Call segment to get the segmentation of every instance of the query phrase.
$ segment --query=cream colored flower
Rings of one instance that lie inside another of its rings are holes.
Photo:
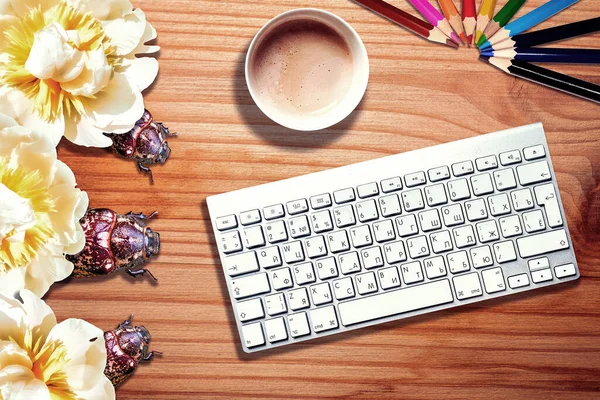
[[[51,309],[31,292],[23,289],[19,294],[22,302],[10,296],[0,294],[0,400],[69,400],[73,399],[98,400],[115,400],[115,392],[112,384],[104,374],[107,356],[103,331],[85,321],[77,319],[69,319],[57,324],[55,316]]]
[[[134,10],[129,0],[0,0],[0,110],[26,127],[50,135],[56,146],[62,136],[79,145],[99,147],[109,147],[113,142],[102,132],[123,133],[131,130],[144,111],[142,91],[152,84],[159,72],[156,58],[136,56],[156,53],[160,48],[144,44],[156,38],[156,31],[146,20],[145,14],[139,9]]]
[[[12,293],[24,288],[29,289],[41,298],[53,283],[67,278],[73,272],[73,264],[66,260],[63,253],[75,254],[82,250],[85,243],[85,238],[79,219],[84,215],[88,205],[88,198],[86,193],[77,188],[75,178],[68,166],[57,159],[56,150],[48,135],[19,126],[14,119],[0,113],[0,290]]]

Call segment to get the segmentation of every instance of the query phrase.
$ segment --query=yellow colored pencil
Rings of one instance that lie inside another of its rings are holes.
[[[482,35],[489,22],[493,17],[495,9],[496,4],[496,0],[482,0],[479,10],[477,21],[476,32],[475,43],[477,43]]]
[[[446,18],[449,22],[451,26],[464,43],[466,43],[467,39],[462,21],[462,18],[453,0],[437,0]]]

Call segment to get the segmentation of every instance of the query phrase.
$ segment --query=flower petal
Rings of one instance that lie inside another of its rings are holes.
[[[86,390],[81,390],[75,391],[76,395],[80,398],[88,400],[114,400],[116,397],[115,392],[115,388],[109,379],[104,377],[98,381],[96,385]]]
[[[115,45],[117,50],[116,53],[120,56],[124,56],[130,53],[138,46],[146,28],[146,21],[144,13],[136,11],[128,14],[121,18],[102,23],[106,34],[111,40],[111,44]]]
[[[13,268],[8,271],[0,274],[0,293],[4,293],[5,295],[15,297],[13,296],[26,287],[25,282],[25,278],[26,272],[25,268]],[[0,326],[2,323],[2,316],[0,316]],[[0,306],[1,308],[1,301]]]
[[[94,121],[86,115],[81,115],[77,123],[74,119],[66,119],[66,123],[64,135],[68,140],[80,146],[105,148],[112,146],[112,140],[103,134],[104,131],[94,126]]]
[[[56,0],[10,0],[13,9],[18,16],[22,17],[26,15],[32,8],[41,7],[42,11],[44,11],[55,5],[60,1]]]
[[[155,45],[147,45],[145,44],[157,38],[157,33],[155,29],[151,24],[147,22],[145,30],[143,35],[137,48],[132,51],[131,55],[135,55],[150,54],[160,51],[160,47]]]
[[[14,296],[11,289],[11,292],[0,292],[0,337],[4,338],[13,337],[17,337],[21,330],[23,322],[26,318],[25,312],[21,304]]]
[[[10,400],[51,400],[50,393],[45,383],[37,379],[31,369],[26,368],[20,365],[13,365],[0,370],[0,398]]]
[[[56,325],[56,318],[51,308],[41,299],[29,290],[21,290],[19,294],[23,302],[22,307],[26,316],[26,325],[30,327],[39,327],[39,332],[41,337],[45,338],[46,334]],[[38,338],[40,336],[35,336],[34,340]]]
[[[132,85],[124,74],[120,73],[115,73],[114,77],[106,88],[98,94],[96,100],[89,100],[86,104],[86,109],[93,120],[96,128],[101,129],[105,132],[112,133],[123,133],[132,129],[136,122],[140,119],[144,112],[144,104],[142,95],[140,90]]]
[[[69,386],[78,391],[89,391],[105,378],[104,373],[107,358],[103,331],[89,323],[79,319],[68,319],[55,326],[48,336],[48,340],[60,340],[66,348],[68,362],[64,369]]]
[[[16,344],[10,341],[6,340],[0,340],[0,370],[8,366],[13,365],[20,365],[26,368],[31,369],[33,364],[27,352]]]
[[[94,17],[99,20],[109,20],[119,18],[133,11],[132,3],[128,0],[67,0],[68,4],[85,12],[91,12]]]
[[[43,297],[54,283],[63,280],[71,274],[73,270],[73,265],[64,258],[63,251],[63,247],[55,244],[47,244],[45,248],[39,251],[36,258],[34,259],[24,268],[26,272],[25,279],[25,287],[39,297]]]
[[[159,69],[159,63],[155,58],[147,57],[142,58],[125,58],[122,63],[122,67],[124,68],[124,73],[130,82],[134,82],[138,87],[141,92],[151,85],[157,77]]]

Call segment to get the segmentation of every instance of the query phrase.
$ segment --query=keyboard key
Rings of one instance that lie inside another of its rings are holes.
[[[516,164],[522,162],[521,155],[519,151],[520,150],[514,150],[509,152],[501,153],[500,156],[500,163],[504,166],[506,166]]]
[[[398,217],[395,220],[399,236],[402,237],[410,236],[419,233],[416,220],[415,215],[411,214],[406,216]]]
[[[445,230],[440,232],[430,234],[430,238],[432,246],[433,253],[440,253],[451,250],[453,249],[451,237],[449,231]]]
[[[333,253],[336,253],[349,250],[350,248],[348,238],[346,231],[342,230],[343,231],[338,231],[327,234],[327,239],[330,251]]]
[[[379,217],[375,200],[368,200],[361,202],[357,203],[356,207],[357,215],[358,213],[358,218],[360,222],[367,222],[378,219]]]
[[[401,194],[402,198],[403,206],[406,211],[412,211],[419,210],[424,208],[424,204],[422,194],[420,189],[414,189],[416,190],[406,191]]]
[[[435,257],[424,260],[424,264],[426,273],[428,279],[433,279],[447,275],[444,259],[442,256]]]
[[[458,177],[470,174],[474,172],[473,163],[470,161],[466,161],[458,163],[452,165],[452,170],[454,177]]]
[[[508,278],[508,282],[509,286],[511,289],[515,289],[527,286],[530,284],[529,277],[527,274],[520,274],[518,275],[512,276]]]
[[[306,215],[302,215],[289,219],[288,223],[290,234],[292,238],[298,238],[305,237],[310,235],[310,229],[308,219]]]
[[[546,153],[543,145],[536,145],[538,146],[534,146],[523,149],[523,152],[525,159],[529,161],[545,157]]]
[[[453,205],[442,207],[442,215],[444,222],[444,226],[450,227],[462,224],[465,222],[464,217],[462,210],[462,206],[459,204],[453,204]]]
[[[470,267],[469,260],[466,251],[458,251],[460,252],[451,253],[447,255],[448,266],[451,273],[455,274],[467,271],[471,268]]]
[[[475,238],[475,234],[471,225],[466,225],[466,226],[455,228],[452,231],[456,247],[461,248],[472,246],[476,244]]]
[[[529,212],[522,214],[525,230],[529,233],[531,233],[544,230],[546,226],[544,220],[541,209]]]
[[[221,231],[237,227],[237,219],[235,215],[227,215],[229,216],[220,217],[216,219],[216,225],[218,230]]]
[[[533,200],[529,187],[524,189],[518,190],[511,192],[511,197],[513,205],[515,211],[521,211],[533,208],[534,207]]]
[[[484,157],[476,159],[476,166],[479,171],[484,171],[496,168],[498,167],[496,156],[492,155],[490,156]]]
[[[387,268],[382,268],[377,271],[377,274],[379,278],[380,285],[383,290],[387,290],[393,288],[399,287],[401,285],[398,270],[396,266],[392,266]]]
[[[472,201],[465,202],[465,207],[467,215],[467,219],[472,222],[478,221],[487,218],[488,216],[485,200],[480,198]]]
[[[400,177],[395,177],[387,179],[381,181],[381,186],[383,194],[384,193],[389,193],[403,189],[402,188],[402,181]]]
[[[354,247],[358,248],[370,245],[374,242],[373,241],[369,225],[363,225],[350,229],[350,236],[352,243]]]
[[[576,270],[574,264],[570,263],[571,264],[567,264],[559,266],[554,267],[554,269],[556,277],[560,279],[576,275]]]
[[[366,198],[378,195],[379,193],[377,183],[373,182],[374,183],[370,183],[358,186],[357,189],[359,198]]]
[[[345,189],[339,190],[334,192],[334,199],[337,204],[342,204],[353,201],[355,200],[355,196],[354,189],[352,188],[347,188]]]
[[[553,279],[552,275],[551,270],[552,269],[548,268],[547,269],[535,271],[531,273],[532,281],[535,283],[540,283],[550,281]]]
[[[317,195],[310,198],[311,207],[316,210],[331,206],[331,204],[332,204],[330,195],[328,193],[324,193],[326,194]]]
[[[391,264],[399,262],[406,261],[407,259],[404,243],[400,241],[384,244],[384,251],[386,260],[388,264]]]
[[[444,185],[442,184],[439,184],[431,186],[425,188],[425,195],[427,202],[427,204],[431,207],[447,203],[447,198]]]
[[[563,220],[555,190],[554,185],[553,183],[537,186],[534,189],[537,204],[544,207],[548,223],[551,228],[555,228],[563,225]]]
[[[377,285],[374,272],[368,272],[363,274],[357,275],[355,278],[358,292],[360,295],[364,295],[372,293],[377,291]]]
[[[510,214],[511,210],[508,196],[505,192],[501,194],[488,197],[488,201],[490,212],[493,216],[498,216],[503,215]]]
[[[293,268],[296,284],[300,285],[308,283],[312,283],[316,281],[316,279],[312,263],[308,262],[306,263],[298,264]]]
[[[309,311],[312,323],[312,327],[314,332],[318,333],[329,330],[338,328],[338,322],[334,307],[332,306],[325,307]]]
[[[260,322],[254,323],[242,326],[242,334],[244,342],[248,348],[256,347],[265,344],[265,340]]]
[[[564,229],[557,230],[535,235],[525,237],[517,239],[517,245],[519,249],[520,257],[525,258],[544,254],[569,248],[569,244],[566,232]]]
[[[265,239],[263,233],[262,227],[259,225],[244,229],[244,240],[247,248],[251,249],[265,245]]]
[[[470,177],[473,193],[476,196],[480,196],[492,193],[494,192],[494,187],[491,178],[489,174],[483,174]]]
[[[538,162],[532,163],[527,164],[517,167],[517,173],[520,184],[524,186],[534,183],[548,181],[552,179],[552,178],[547,161],[542,161]]]
[[[314,258],[327,255],[327,249],[325,245],[325,241],[323,236],[315,236],[305,240],[305,245],[307,256],[310,258]]]
[[[288,212],[290,215],[294,215],[302,213],[308,211],[308,205],[306,199],[299,199],[287,203],[287,208]]]
[[[420,282],[424,280],[422,269],[419,261],[413,262],[401,265],[399,268],[402,273],[403,280],[406,284],[410,284]]]
[[[351,277],[346,277],[333,281],[334,294],[337,300],[342,300],[354,297],[355,296],[355,292]]]
[[[266,233],[268,241],[272,244],[277,243],[284,241],[288,239],[287,233],[284,221],[279,220],[266,225]]]
[[[333,299],[331,296],[331,290],[329,287],[329,283],[324,282],[316,285],[312,285],[310,288],[310,296],[314,305],[319,306],[322,304],[332,303]]]
[[[299,312],[301,313],[292,314],[288,315],[287,320],[288,318],[288,324],[290,331],[291,337],[295,338],[303,336],[310,334],[310,330],[308,321],[307,316],[305,312]]]
[[[312,214],[310,217],[314,233],[320,233],[329,231],[333,229],[333,224],[329,210],[324,210]]]
[[[324,280],[331,278],[338,277],[338,270],[336,262],[334,257],[326,257],[328,258],[321,259],[315,262],[319,279]]]
[[[416,172],[414,173],[408,174],[404,177],[405,181],[406,187],[413,187],[425,184],[426,180],[425,173],[421,171],[420,172]]]
[[[305,259],[301,241],[290,242],[285,244],[281,246],[283,251],[283,256],[286,263],[290,264],[301,261]]]
[[[291,310],[298,310],[308,308],[310,305],[307,289],[305,288],[298,288],[300,289],[290,290],[287,294],[288,303]]]
[[[392,220],[382,220],[384,221],[377,222],[373,224],[373,228],[376,241],[380,243],[388,241],[395,239],[395,235]]]
[[[285,302],[284,293],[277,293],[275,294],[264,297],[265,301],[267,312],[270,316],[272,316],[287,312],[287,307]]]
[[[252,224],[259,223],[261,220],[260,210],[256,209],[255,210],[245,211],[247,212],[242,212],[240,215],[240,220],[242,225],[247,226]]]
[[[542,258],[533,259],[528,261],[528,265],[531,272],[538,270],[550,268],[550,264],[548,258],[546,257],[540,257]]]
[[[515,236],[521,235],[523,232],[518,215],[512,215],[507,217],[501,218],[499,220],[500,228],[502,232],[503,237],[508,238]]]
[[[416,258],[427,256],[430,254],[426,236],[419,236],[414,238],[408,239],[406,241],[409,253],[411,258],[415,259]]]
[[[224,233],[220,235],[220,239],[219,244],[221,249],[225,254],[229,254],[237,252],[242,250],[242,246],[239,233],[238,231],[232,231],[230,232]]]
[[[350,226],[356,224],[356,221],[352,205],[347,205],[339,207],[334,209],[334,217],[336,225],[339,228]]]
[[[380,247],[377,246],[361,250],[361,255],[363,262],[363,267],[368,270],[373,268],[380,267],[384,265],[383,258]]]
[[[492,256],[491,251],[489,246],[483,246],[470,249],[470,254],[473,265],[473,267],[477,269],[493,265],[494,262]]]
[[[264,317],[264,311],[262,306],[262,302],[260,298],[257,298],[246,301],[238,302],[236,306],[237,311],[240,321],[245,322]]]
[[[504,263],[516,260],[517,258],[514,246],[512,241],[506,241],[502,242],[494,243],[493,247],[496,259],[498,263]]]
[[[265,328],[269,342],[273,343],[284,340],[288,338],[283,316],[278,318],[265,321]]]
[[[474,272],[468,274],[457,276],[453,278],[453,281],[456,294],[458,300],[463,300],[475,297],[482,296],[483,292],[481,286],[478,273]]]
[[[250,252],[242,253],[230,256],[225,259],[225,268],[229,276],[236,276],[247,273],[252,272],[258,271],[259,267],[255,251]]]
[[[489,269],[482,272],[482,277],[486,291],[486,292],[490,294],[500,292],[506,290],[506,286],[503,275],[502,269],[498,267]]]
[[[450,285],[448,279],[442,280],[411,287],[396,290],[345,302],[339,304],[338,308],[342,324],[348,326],[363,322],[430,307],[453,302],[453,298]]]
[[[428,171],[429,178],[431,182],[436,182],[450,178],[450,174],[449,170],[447,166],[444,166],[440,167],[434,168]]]
[[[393,195],[383,196],[378,199],[381,211],[383,217],[389,217],[401,214],[401,209],[400,202],[399,198],[397,194],[391,194]]]
[[[293,287],[293,283],[290,270],[289,268],[280,268],[282,269],[273,270],[269,272],[270,281],[272,286],[274,290],[280,290]]]
[[[515,178],[514,173],[512,169],[505,169],[503,170],[499,170],[494,173],[494,177],[496,188],[500,191],[516,188],[517,184]]]
[[[500,239],[499,238],[499,233],[497,225],[495,220],[490,220],[482,222],[476,224],[476,228],[479,240],[482,243],[486,243]]]
[[[284,216],[285,212],[282,204],[277,204],[275,205],[269,206],[264,208],[263,210],[263,214],[266,220],[271,220],[279,218]]]
[[[426,211],[420,212],[418,215],[421,228],[423,232],[428,232],[436,230],[441,228],[441,222],[439,214],[437,209],[431,209]]]
[[[467,179],[461,179],[457,180],[448,182],[448,188],[450,199],[453,201],[458,201],[466,199],[470,197],[469,185]]]
[[[345,275],[361,271],[361,266],[359,261],[358,252],[351,252],[338,256],[341,273]]]
[[[258,259],[260,267],[265,269],[280,266],[282,265],[282,261],[279,249],[277,246],[271,246],[257,251]]]
[[[266,273],[258,273],[260,274],[251,275],[238,278],[234,279],[231,283],[233,290],[235,299],[239,299],[255,295],[269,292],[270,288],[268,280]]]

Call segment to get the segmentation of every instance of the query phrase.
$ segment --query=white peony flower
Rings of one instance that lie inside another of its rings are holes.
[[[10,296],[0,293],[0,399],[9,400],[69,400],[73,399],[98,400],[115,400],[115,391],[113,385],[104,374],[107,356],[103,331],[85,321],[77,319],[69,319],[58,324],[54,314],[45,302],[36,297],[32,292],[24,290],[19,293],[22,302]]]
[[[67,278],[73,272],[73,264],[65,259],[64,253],[75,254],[81,251],[85,243],[85,237],[79,220],[85,214],[88,204],[87,194],[76,187],[75,177],[69,167],[57,159],[55,146],[48,135],[22,127],[13,119],[0,112],[0,290],[12,293],[24,288],[29,289],[41,298],[53,283]]]
[[[26,127],[50,135],[54,144],[58,144],[63,135],[73,142],[82,146],[109,147],[113,142],[102,133],[125,133],[132,129],[144,111],[142,91],[152,84],[158,73],[158,61],[152,57],[136,57],[158,52],[159,47],[145,45],[156,37],[156,30],[146,21],[145,14],[139,9],[134,10],[129,0],[0,0],[0,110]]]

